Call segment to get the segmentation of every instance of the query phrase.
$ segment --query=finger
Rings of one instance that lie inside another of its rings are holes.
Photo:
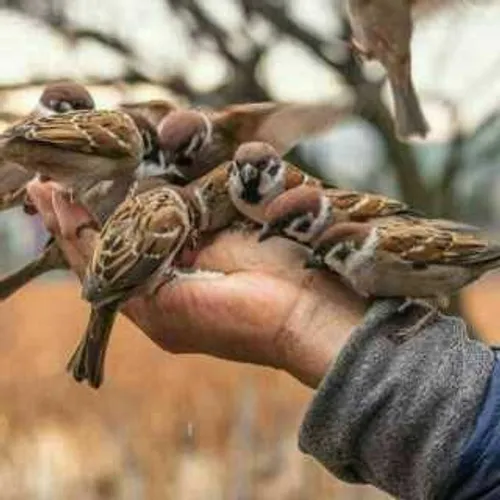
[[[55,190],[52,195],[53,205],[56,216],[57,216],[61,232],[61,236],[65,239],[72,241],[79,240],[81,235],[86,232],[84,228],[89,228],[93,226],[94,222],[92,217],[84,206],[76,203],[71,203],[66,194],[60,190]]]
[[[53,234],[58,234],[60,230],[56,213],[55,213],[52,201],[52,193],[56,188],[56,184],[50,182],[42,183],[37,180],[33,180],[27,184],[27,191],[31,202],[35,205],[36,209],[40,213],[43,223],[47,230]]]
[[[238,273],[228,276],[209,278],[192,276],[163,286],[155,297],[142,297],[131,299],[122,310],[147,333],[153,341],[165,349],[177,353],[195,352],[215,355],[235,360],[270,364],[268,346],[264,346],[280,328],[288,315],[297,295],[298,287],[263,275],[244,273]],[[280,294],[276,294],[276,286],[279,286]],[[273,308],[267,307],[272,302]]]
[[[61,229],[58,242],[66,257],[70,265],[80,278],[84,276],[86,267],[92,255],[96,238],[98,233],[91,228],[93,220],[85,208],[77,204],[70,203],[64,193],[58,191],[53,193],[53,200],[54,210],[58,220]],[[78,230],[86,225],[86,229],[80,231]]]

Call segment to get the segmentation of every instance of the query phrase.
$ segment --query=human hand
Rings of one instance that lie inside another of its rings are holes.
[[[331,274],[303,269],[305,250],[292,242],[276,238],[259,245],[255,234],[228,229],[221,232],[205,243],[197,254],[191,257],[193,267],[224,272],[221,277],[181,279],[161,287],[155,297],[137,296],[127,302],[121,311],[135,323],[160,347],[174,353],[202,353],[236,361],[255,363],[284,369],[309,386],[316,387],[333,359],[363,315],[365,303],[333,278]],[[82,206],[69,203],[55,183],[33,181],[28,187],[30,197],[40,213],[47,228],[55,237],[73,270],[82,279],[98,233],[88,227],[77,234],[77,229],[92,219]]]

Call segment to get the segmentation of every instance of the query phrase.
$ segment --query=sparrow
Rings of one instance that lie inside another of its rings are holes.
[[[70,268],[54,237],[50,237],[44,246],[42,253],[24,266],[0,279],[0,301],[8,299],[30,281],[46,273],[55,270],[64,270]],[[83,205],[88,209],[93,218],[92,226],[100,228],[118,205],[124,200],[131,185],[122,182],[102,181],[85,193],[82,198]]]
[[[143,156],[133,175],[125,174],[113,181],[101,181],[81,195],[81,201],[93,217],[94,221],[94,226],[100,229],[107,219],[116,208],[126,197],[129,189],[137,178],[142,179],[141,183],[143,187],[148,185],[145,180],[154,176],[162,174],[163,156],[158,144],[155,127],[140,113],[135,110],[130,109],[128,113],[134,121],[141,135],[143,143]],[[41,255],[20,269],[8,275],[0,280],[0,300],[6,300],[31,280],[49,271],[59,269],[67,269],[68,265],[63,254],[58,248],[55,240],[50,237]]]
[[[85,87],[71,80],[47,84],[38,102],[33,111],[29,114],[28,119],[35,119],[42,116],[49,116],[70,111],[94,109],[95,105],[92,97]],[[26,196],[25,185],[33,178],[33,172],[25,169],[20,165],[5,160],[0,157],[0,211],[8,209],[21,204],[26,201]]]
[[[95,109],[95,103],[90,93],[83,85],[71,80],[63,80],[58,82],[50,83],[46,86],[41,96],[37,105],[34,110],[30,115],[31,117],[44,116],[50,116],[54,114],[59,114],[74,111]]]
[[[143,140],[134,120],[127,114],[121,111],[103,110],[85,110],[69,112],[59,115],[29,118],[9,128],[0,135],[0,153],[5,160],[19,164],[32,173],[38,173],[45,179],[51,179],[60,183],[73,195],[78,196],[102,180],[113,180],[132,173],[139,165],[144,152]]]
[[[126,102],[119,105],[119,109],[129,114],[140,115],[146,120],[155,128],[157,128],[161,121],[171,112],[179,109],[178,105],[171,101],[166,100],[154,99],[154,100],[135,102]]]
[[[96,389],[102,384],[106,349],[113,324],[119,308],[129,297],[141,290],[149,290],[152,294],[159,283],[165,281],[172,272],[171,263],[189,235],[191,224],[189,207],[177,191],[165,185],[140,193],[132,192],[116,210],[103,227],[83,282],[82,295],[91,305],[91,314],[85,334],[68,364],[68,369],[77,381],[88,379],[89,384]],[[148,288],[147,282],[154,284]]]
[[[265,102],[233,105],[220,110],[202,110],[190,109],[173,111],[159,124],[158,131],[160,146],[165,154],[171,181],[186,184],[225,162],[231,160],[239,145],[249,141],[264,141],[273,146],[279,154],[284,154],[298,142],[306,137],[324,132],[350,113],[353,108],[351,101],[342,105],[326,103],[316,104],[299,104]]]
[[[366,221],[382,217],[396,216],[409,217],[417,215],[406,203],[378,194],[346,190],[334,188],[324,189],[312,186],[302,185],[285,192],[272,201],[268,206],[265,212],[265,223],[259,236],[259,241],[263,241],[275,235],[279,235],[306,245],[312,244],[329,226],[348,221]]]
[[[370,59],[375,58],[383,65],[387,73],[393,94],[395,109],[396,132],[399,139],[406,140],[413,136],[425,137],[429,128],[421,109],[417,94],[413,85],[411,69],[411,53],[412,21],[409,0],[347,0],[347,11],[354,37],[352,43],[355,50]]]
[[[161,184],[144,189],[144,180],[139,188],[134,186],[125,200],[107,221],[101,232],[83,283],[83,296],[91,305],[91,314],[85,334],[68,364],[68,369],[77,381],[87,380],[91,387],[98,388],[103,381],[105,355],[114,320],[120,307],[130,296],[143,292],[153,296],[162,284],[174,281],[179,274],[176,258],[185,250],[195,250],[201,235],[215,231],[230,224],[238,215],[231,202],[227,187],[228,172],[226,166],[221,166],[216,173],[211,172],[183,189],[169,185],[160,179],[148,179]]]
[[[438,298],[447,296],[479,278],[485,273],[500,266],[500,245],[485,240],[472,233],[453,230],[437,221],[421,219],[408,220],[389,218],[362,222],[345,222],[333,225],[315,242],[307,267],[325,267],[339,274],[362,296],[372,297]]]
[[[325,185],[321,180],[306,174],[297,167],[281,159],[278,153],[271,145],[261,142],[249,142],[241,144],[236,151],[230,166],[229,191],[233,203],[239,212],[255,222],[262,224],[266,222],[265,211],[271,202],[284,192],[299,186],[310,186],[321,187]]]

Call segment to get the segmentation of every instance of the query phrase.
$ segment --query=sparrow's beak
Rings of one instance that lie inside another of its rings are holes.
[[[312,253],[310,254],[309,254],[304,265],[304,268],[309,269],[320,269],[324,268],[324,264],[322,259],[319,255]]]
[[[261,230],[260,235],[259,233],[258,240],[259,242],[263,242],[272,237],[280,234],[279,227],[268,224],[265,224]]]

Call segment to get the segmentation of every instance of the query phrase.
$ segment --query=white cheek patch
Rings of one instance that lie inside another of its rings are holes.
[[[317,217],[313,219],[310,230],[309,231],[310,235],[310,239],[314,238],[320,234],[329,224],[333,222],[333,213],[331,205],[326,195],[321,197],[320,209],[319,213]]]
[[[285,188],[285,182],[286,168],[284,168],[283,164],[280,164],[280,167],[278,171],[275,176],[271,176],[267,171],[267,168],[262,172],[259,187],[259,194],[264,201],[269,201],[275,198],[280,194],[284,192]]]
[[[135,171],[135,179],[142,179],[151,177],[164,175],[166,173],[166,169],[161,165],[155,162],[147,161],[143,161],[138,166]]]
[[[313,219],[313,215],[309,213],[296,219],[291,223],[289,227],[285,232],[288,236],[297,241],[302,243],[306,243],[312,240],[311,233],[311,222]],[[309,222],[310,224],[308,231],[301,231],[297,229],[303,222]]]
[[[239,199],[243,192],[243,187],[239,173],[236,167],[232,165],[231,169],[228,186],[229,186],[229,193],[234,202],[234,198]]]
[[[212,141],[213,131],[213,125],[211,121],[205,113],[200,113],[205,125],[205,129],[206,133],[203,142],[200,147],[201,150],[204,147]]]
[[[349,258],[349,256],[339,257],[347,251],[346,244],[345,242],[336,244],[325,256],[324,259],[324,263],[330,268],[341,274],[346,266],[346,262]]]
[[[195,134],[192,138],[189,145],[184,152],[185,156],[190,157],[193,153],[197,149],[200,142],[201,142],[199,134]]]
[[[210,213],[207,206],[205,198],[201,189],[197,187],[194,191],[194,196],[196,200],[200,214],[200,225],[199,230],[203,231],[207,229],[209,225],[210,221]]]
[[[48,117],[53,115],[57,113],[56,112],[46,106],[41,102],[39,102],[36,107],[35,110],[36,115],[43,117]]]

